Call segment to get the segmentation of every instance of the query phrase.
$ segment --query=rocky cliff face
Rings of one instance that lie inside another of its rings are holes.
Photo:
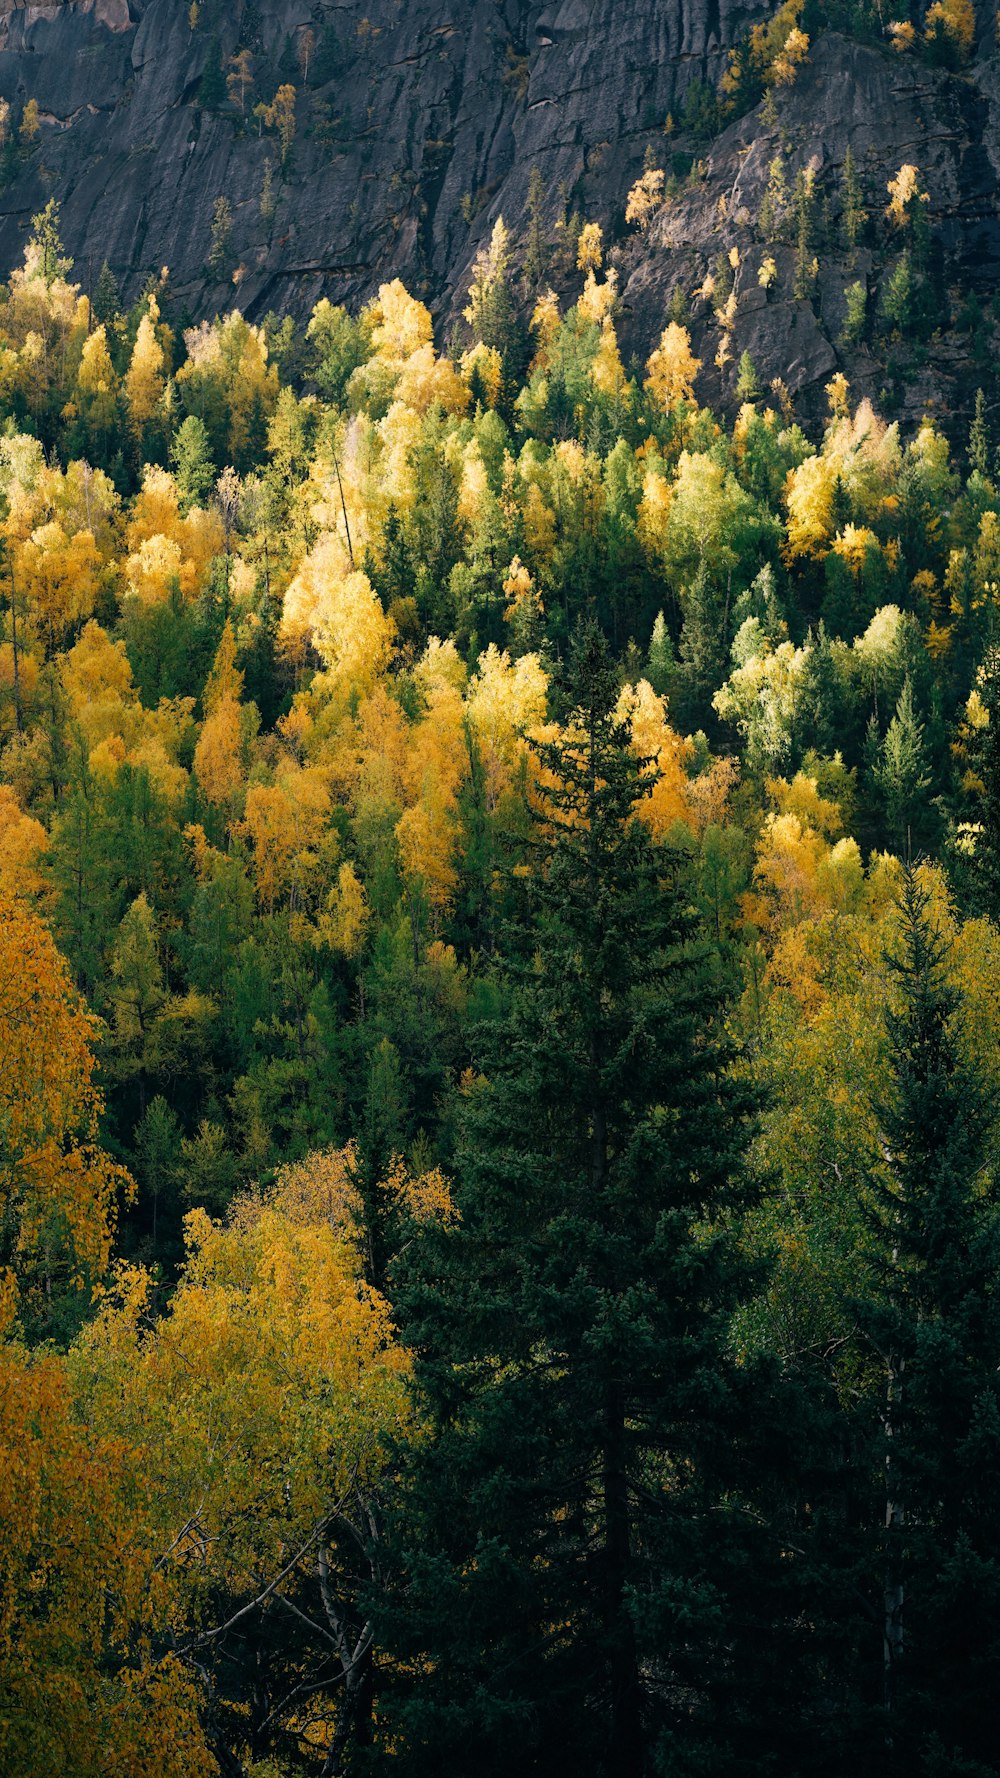
[[[731,363],[715,368],[720,332],[708,298],[693,302],[691,324],[705,360],[705,393],[731,400],[738,354],[748,347],[763,381],[778,376],[809,405],[842,360],[856,383],[911,407],[928,400],[964,406],[970,385],[988,380],[993,360],[993,314],[969,311],[992,300],[1000,263],[997,181],[1000,164],[1000,61],[984,6],[982,52],[960,76],[826,32],[767,127],[755,111],[709,142],[689,145],[702,166],[639,242],[625,239],[623,203],[648,147],[669,168],[664,119],[680,115],[694,83],[716,84],[728,49],[764,7],[741,0],[354,0],[331,6],[307,0],[200,0],[194,25],[184,0],[64,0],[9,9],[0,18],[0,89],[17,121],[28,98],[39,104],[40,133],[18,156],[0,200],[0,273],[19,260],[31,215],[53,194],[62,206],[64,238],[85,286],[107,258],[125,296],[134,296],[149,272],[167,264],[177,301],[193,317],[237,303],[253,316],[271,309],[304,315],[321,294],[354,304],[396,273],[442,311],[497,214],[522,229],[531,168],[541,171],[551,218],[568,202],[618,240],[626,347],[645,353],[676,284],[690,294],[721,251],[740,249]],[[890,257],[875,241],[849,260],[838,242],[841,168],[850,144],[874,215],[882,215],[886,181],[905,159],[919,164],[928,193],[941,328],[896,386],[884,355],[842,348],[845,285],[860,278],[876,290]],[[789,176],[811,164],[825,239],[816,280],[805,295],[794,297],[793,244],[763,240],[758,219],[769,163],[784,148]],[[253,118],[254,102],[271,99],[280,80],[296,85],[296,136],[284,170],[276,138]],[[252,52],[255,85],[240,106],[219,93],[220,71],[242,47]],[[214,204],[224,195],[232,211],[231,233],[218,271],[209,271]],[[764,251],[772,251],[778,272],[768,291],[757,280]]]

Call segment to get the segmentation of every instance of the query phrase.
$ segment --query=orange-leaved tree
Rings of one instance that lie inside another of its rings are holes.
[[[103,1102],[94,1079],[93,1043],[98,1027],[73,985],[68,968],[42,919],[0,884],[0,1263],[11,1268],[28,1294],[40,1293],[51,1302],[53,1287],[97,1277],[107,1262],[117,1194],[129,1185],[128,1176],[98,1145],[98,1120]]]
[[[124,1269],[96,1320],[81,1335],[68,1359],[81,1419],[95,1436],[123,1449],[131,1478],[134,1542],[148,1573],[149,1598],[135,1609],[136,1634],[147,1636],[151,1656],[168,1648],[200,1687],[207,1745],[225,1772],[289,1747],[331,1774],[341,1770],[340,1753],[354,1723],[371,1710],[372,1628],[358,1597],[379,1566],[377,1494],[391,1444],[416,1430],[407,1382],[411,1360],[397,1339],[387,1301],[364,1277],[366,1236],[353,1149],[320,1151],[281,1171],[274,1186],[236,1201],[224,1225],[195,1209],[186,1220],[187,1258],[166,1312],[151,1316],[151,1280],[142,1272]],[[380,1190],[400,1225],[453,1217],[446,1185],[437,1172],[413,1180],[397,1162]]]

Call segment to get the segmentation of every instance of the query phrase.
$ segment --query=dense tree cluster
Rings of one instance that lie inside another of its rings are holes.
[[[232,314],[181,332],[164,278],[124,313],[109,274],[89,299],[73,281],[49,206],[0,305],[0,1772],[91,1778],[286,1778],[343,1773],[788,1774],[994,1773],[1000,1411],[997,1216],[1000,865],[1000,489],[982,402],[963,459],[930,419],[905,438],[835,375],[821,437],[740,366],[740,407],[730,423],[698,405],[699,361],[678,313],[644,365],[623,362],[599,228],[577,231],[575,301],[538,287],[526,311],[502,224],[476,263],[462,330],[442,354],[427,310],[397,280],[356,316],[321,300],[304,330]],[[798,10],[748,48],[753,79],[780,85]],[[920,176],[904,166],[889,191],[890,225],[920,248]],[[650,167],[632,208],[641,227],[663,191]],[[229,102],[250,106],[251,69],[233,60]],[[295,107],[265,120],[290,153]]]

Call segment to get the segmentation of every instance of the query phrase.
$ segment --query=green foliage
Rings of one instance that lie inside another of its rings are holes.
[[[632,814],[643,785],[615,711],[616,681],[594,631],[579,634],[564,701],[574,739],[545,746],[552,786],[536,829],[523,930],[513,942],[508,1011],[483,1032],[477,1058],[485,1077],[470,1089],[460,1122],[456,1188],[462,1222],[411,1249],[398,1287],[405,1328],[427,1357],[417,1371],[433,1434],[409,1459],[396,1534],[410,1579],[384,1608],[404,1662],[391,1702],[401,1771],[426,1771],[439,1759],[483,1772],[556,1768],[616,1773],[656,1768],[690,1710],[670,1700],[698,1696],[701,1727],[686,1738],[683,1769],[693,1769],[726,1734],[725,1709],[711,1679],[720,1624],[729,1618],[749,1524],[726,1489],[725,1434],[741,1390],[719,1340],[741,1274],[737,1251],[722,1225],[741,1200],[740,1133],[746,1105],[725,1074],[704,966],[690,946],[682,861],[653,845]],[[683,1634],[676,1633],[676,1600],[688,1597]],[[655,1504],[663,1488],[674,1496],[666,1521]],[[709,1428],[703,1378],[713,1375]]]
[[[45,1000],[36,951],[22,938],[0,1008],[0,1203],[8,1189],[10,1086],[29,1082],[48,1124],[16,1166],[34,1168],[35,1225],[0,1219],[3,1260],[20,1277],[21,1305],[0,1289],[0,1597],[27,1601],[3,1649],[29,1648],[41,1695],[112,1713],[144,1742],[121,1771],[614,1773],[614,1778],[991,1770],[984,1704],[999,1670],[990,1616],[998,1017],[1000,511],[985,376],[968,439],[968,473],[931,419],[891,426],[837,374],[813,430],[781,382],[762,388],[732,320],[737,413],[698,404],[714,373],[674,281],[656,356],[623,361],[615,274],[565,189],[558,223],[533,176],[525,263],[498,221],[442,356],[429,311],[396,280],[357,316],[323,299],[303,325],[238,313],[187,328],[165,280],[122,313],[106,266],[89,310],[71,284],[50,205],[0,302],[0,920],[49,925],[95,1020],[83,1049],[50,1052],[24,1015]],[[848,253],[865,238],[862,188],[848,156],[838,203],[775,154],[762,195],[760,229],[810,298],[814,261],[838,229]],[[893,376],[912,362],[937,296],[927,208],[905,187],[877,324],[896,335]],[[330,1352],[372,1311],[379,1353],[401,1383],[362,1460],[349,1444],[371,1364],[331,1399]],[[886,1588],[905,1567],[902,1660],[887,1755],[881,1643]],[[44,1081],[99,1078],[86,1156],[66,1138]],[[223,1457],[219,1414],[239,1415],[250,1326],[266,1350],[266,1417],[238,1426]],[[39,1576],[83,1555],[91,1640]],[[720,224],[713,294],[721,312],[771,253],[734,260]],[[93,1771],[121,1748],[105,1712],[57,1770]],[[846,292],[845,344],[875,348],[860,260]],[[885,1530],[887,1353],[893,1374],[894,1502]],[[311,1468],[291,1458],[285,1406],[294,1383]],[[72,1216],[99,1230],[80,1280],[73,1277]],[[345,36],[336,67],[376,53],[377,26]],[[125,1666],[155,1661],[166,1691],[127,1691]],[[79,1537],[64,1535],[64,1501],[100,1498]],[[696,83],[677,128],[690,144],[709,101]],[[139,1376],[125,1443],[100,1442]],[[64,1393],[93,1386],[99,1351],[102,1421]],[[19,1517],[23,1448],[41,1506]],[[121,1206],[83,1200],[113,1177]],[[269,127],[292,133],[291,87]],[[208,1469],[217,1521],[198,1519]],[[218,1551],[240,1549],[245,1566],[221,1573]],[[919,895],[900,860],[940,855],[919,867]]]
[[[226,79],[219,39],[213,36],[206,41],[204,66],[198,88],[198,103],[206,110],[218,110],[224,105],[227,96]]]

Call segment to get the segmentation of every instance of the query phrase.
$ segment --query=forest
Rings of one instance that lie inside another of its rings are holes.
[[[832,375],[825,425],[808,425],[742,354],[732,412],[704,407],[681,287],[646,362],[622,358],[616,274],[596,222],[534,223],[523,253],[498,222],[448,339],[398,279],[354,315],[323,298],[307,320],[184,317],[165,267],[127,309],[106,267],[88,295],[65,254],[50,200],[0,298],[0,1770],[5,1778],[324,1778],[345,1774],[631,1778],[981,1778],[1000,1770],[995,1708],[1000,1662],[1000,469],[982,392],[970,427],[930,416],[907,431]],[[876,204],[847,178],[841,230],[890,243],[894,268],[872,340],[930,326],[933,297],[921,170],[905,163]],[[812,188],[780,184],[772,198],[809,277]],[[650,165],[628,198],[635,227],[664,199],[664,170]],[[728,352],[731,256],[707,290]]]

